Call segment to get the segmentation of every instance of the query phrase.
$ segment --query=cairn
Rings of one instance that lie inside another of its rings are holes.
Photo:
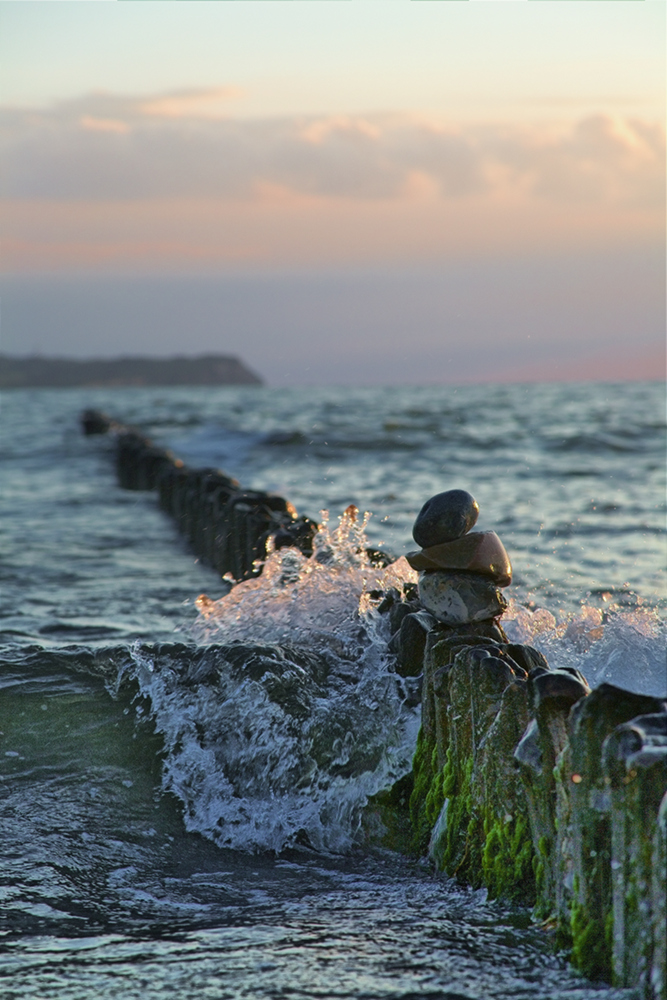
[[[436,638],[457,641],[466,636],[498,643],[508,643],[499,620],[508,605],[502,591],[512,581],[512,569],[508,554],[494,531],[471,532],[479,516],[479,505],[467,491],[455,489],[434,496],[424,504],[414,524],[413,539],[423,548],[408,553],[406,558],[411,567],[419,572],[419,584],[409,600],[394,607],[390,615],[392,634],[390,650],[398,656],[397,670],[404,676],[421,676],[428,639],[432,647]]]
[[[422,606],[439,621],[450,626],[459,626],[484,621],[496,621],[507,608],[507,602],[500,589],[510,585],[512,578],[512,567],[507,553],[496,532],[490,531],[469,533],[480,515],[478,504],[470,494],[462,490],[451,490],[434,496],[424,504],[415,522],[412,536],[422,550],[408,553],[407,560],[414,569],[420,571],[419,598]]]

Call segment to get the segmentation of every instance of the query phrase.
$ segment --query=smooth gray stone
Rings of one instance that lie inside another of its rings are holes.
[[[462,490],[455,489],[438,494],[428,500],[423,506],[417,517],[413,529],[413,539],[422,548],[427,548],[460,538],[474,526],[479,514],[479,507],[472,495]]]
[[[419,579],[419,596],[422,606],[441,622],[450,625],[458,625],[496,618],[506,610],[507,602],[499,588],[489,579],[475,574],[455,573],[437,570],[421,572]]]

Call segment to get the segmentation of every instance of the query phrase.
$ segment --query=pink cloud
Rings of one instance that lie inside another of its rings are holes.
[[[141,115],[169,118],[198,118],[215,120],[225,117],[229,114],[229,102],[242,96],[243,90],[237,87],[228,86],[202,89],[184,89],[170,92],[135,104],[136,109]]]
[[[351,198],[363,201],[410,196],[416,176],[425,180],[442,199],[469,199],[482,195],[520,194],[563,204],[639,205],[659,211],[664,199],[664,130],[660,124],[596,114],[559,129],[544,125],[452,125],[413,114],[327,116],[262,120],[229,119],[226,107],[237,91],[232,87],[170,92],[145,98],[94,93],[40,112],[9,110],[2,113],[5,190],[9,197],[113,201],[170,198],[252,200],[260,188],[273,185],[298,194],[330,199]]]

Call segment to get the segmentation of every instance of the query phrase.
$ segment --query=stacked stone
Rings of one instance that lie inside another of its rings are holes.
[[[415,522],[412,536],[422,550],[408,553],[407,560],[413,568],[419,571],[419,598],[421,605],[439,621],[449,626],[460,626],[474,623],[496,621],[508,606],[500,588],[508,586],[512,579],[511,563],[502,543],[494,531],[471,532],[479,514],[479,505],[467,491],[453,489],[436,495],[424,504]]]

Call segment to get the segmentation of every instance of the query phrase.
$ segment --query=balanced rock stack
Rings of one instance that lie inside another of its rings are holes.
[[[419,571],[419,599],[423,607],[442,623],[455,626],[496,619],[507,609],[507,602],[500,589],[511,584],[512,570],[508,554],[494,531],[471,532],[479,514],[478,504],[467,491],[453,489],[436,495],[424,504],[415,522],[412,536],[422,550],[408,553],[406,558],[412,567]]]

